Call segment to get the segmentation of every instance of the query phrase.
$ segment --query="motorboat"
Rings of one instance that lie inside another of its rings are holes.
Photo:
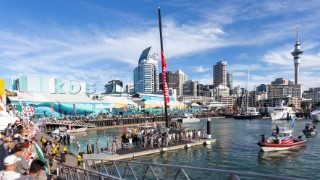
[[[17,120],[20,121],[19,117],[14,116],[13,112],[11,111],[7,111],[7,110],[3,103],[1,101],[0,103],[0,132],[2,132],[7,128],[9,123],[13,125]]]
[[[303,129],[303,133],[306,135],[315,135],[317,133],[317,129],[314,123],[308,122],[305,124],[305,128]]]
[[[193,123],[200,122],[200,119],[193,117],[193,115],[191,114],[183,114],[182,116],[175,118],[171,119],[172,122],[187,123]]]
[[[264,151],[275,151],[286,150],[294,148],[303,145],[307,140],[303,137],[305,136],[298,136],[297,138],[293,138],[292,135],[292,131],[293,130],[284,128],[282,129],[278,129],[278,131],[274,131],[268,139],[266,139],[265,134],[261,135],[261,140],[257,143],[261,148]]]
[[[292,107],[284,106],[279,106],[277,107],[268,107],[268,113],[272,121],[273,120],[290,120],[291,118],[291,117],[295,116],[296,112],[294,111]]]
[[[243,111],[239,114],[234,115],[234,119],[250,119],[261,118],[261,116],[259,112],[257,111],[255,107],[247,107],[245,111]]]
[[[320,122],[320,109],[317,109],[313,111],[310,113],[311,118],[313,121],[314,122]]]

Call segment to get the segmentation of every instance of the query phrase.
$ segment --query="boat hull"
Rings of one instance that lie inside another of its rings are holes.
[[[292,143],[286,144],[269,143],[267,142],[258,142],[258,145],[261,146],[261,149],[266,152],[271,151],[278,151],[292,149],[302,145],[306,142],[305,138],[304,140],[298,140]]]
[[[259,115],[234,115],[234,119],[244,119],[242,120],[249,119],[257,119],[262,117]]]
[[[289,113],[289,114],[286,112],[269,112],[269,117],[270,115],[271,120],[290,120],[291,118],[292,117],[296,114],[294,113]]]
[[[308,130],[304,129],[303,132],[305,135],[316,135],[317,134],[317,130]]]
[[[67,130],[67,132],[72,133],[74,133],[85,132],[87,128],[77,128],[79,129]]]
[[[187,123],[195,123],[200,122],[200,119],[196,118],[176,118],[171,120],[172,122]]]

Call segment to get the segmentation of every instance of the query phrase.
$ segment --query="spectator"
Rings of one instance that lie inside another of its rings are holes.
[[[82,158],[80,154],[78,154],[77,157],[77,161],[78,167],[80,167],[82,160]]]
[[[40,160],[34,160],[31,164],[30,168],[29,175],[27,175],[21,178],[23,180],[30,180],[41,179],[37,177],[40,175],[39,174],[44,170],[45,163],[44,163]]]
[[[4,138],[5,144],[4,142],[3,147],[5,151],[5,155],[8,156],[9,154],[9,145],[11,141],[11,137],[6,137]]]
[[[18,161],[18,164],[15,170],[17,172],[23,174],[21,175],[26,175],[28,173],[29,167],[28,161],[26,159],[23,155],[23,154],[25,147],[24,143],[20,143],[16,144],[14,148],[15,152],[15,154],[18,158],[22,159]]]
[[[81,143],[77,142],[77,152],[79,155],[80,151],[80,144]]]
[[[117,144],[115,141],[116,140],[113,140],[112,147],[112,155],[116,154]]]
[[[17,169],[18,161],[21,159],[14,155],[8,155],[4,160],[4,162],[5,170],[2,170],[0,173],[1,180],[16,180],[21,178],[21,174],[17,172],[15,172],[16,167]]]
[[[101,147],[101,142],[100,144],[99,139],[97,139],[96,144],[96,150],[97,154],[99,154]]]
[[[90,139],[89,142],[87,144],[87,152],[88,154],[92,154],[92,144]]]

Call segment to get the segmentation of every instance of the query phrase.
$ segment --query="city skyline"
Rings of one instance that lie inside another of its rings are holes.
[[[318,29],[320,25],[317,21],[320,14],[317,10],[320,6],[317,1],[309,1],[301,3],[289,1],[269,1],[265,2],[251,1],[238,2],[230,1],[213,2],[204,0],[196,3],[184,0],[160,2],[149,0],[123,1],[119,2],[105,1],[31,1],[27,2],[9,1],[2,1],[0,8],[0,62],[2,62],[0,77],[6,79],[6,88],[11,89],[11,78],[21,73],[88,81],[98,83],[106,83],[115,79],[121,80],[126,84],[133,84],[133,70],[136,66],[140,55],[143,50],[150,46],[159,54],[160,48],[158,26],[157,8],[161,6],[164,41],[164,52],[167,59],[167,71],[175,71],[180,69],[187,74],[190,80],[195,80],[203,84],[212,84],[212,66],[221,60],[228,61],[228,72],[233,74],[233,85],[244,87],[247,81],[247,71],[250,70],[250,90],[254,85],[269,84],[277,78],[282,77],[289,80],[294,80],[294,64],[292,54],[296,38],[296,28],[299,23],[300,30],[300,43],[304,53],[301,58],[300,71],[300,81],[304,90],[313,87],[320,86],[318,79],[320,72],[320,50]]]

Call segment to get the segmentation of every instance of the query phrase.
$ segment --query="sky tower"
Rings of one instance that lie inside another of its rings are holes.
[[[290,54],[292,54],[294,58],[295,74],[295,85],[299,84],[299,72],[301,57],[300,57],[303,52],[301,49],[299,39],[299,26],[297,26],[296,42],[294,51]]]

